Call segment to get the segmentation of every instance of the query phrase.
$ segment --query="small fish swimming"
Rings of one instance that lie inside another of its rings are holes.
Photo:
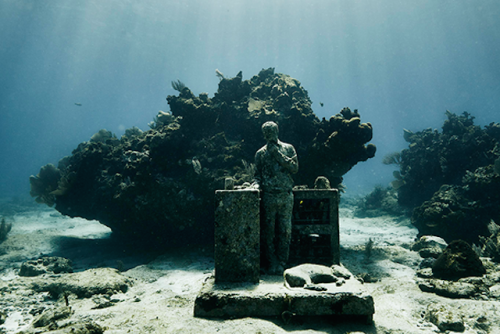
[[[324,105],[324,103],[323,102],[319,102],[320,106],[323,107]]]
[[[82,106],[82,103],[73,103],[77,106]]]

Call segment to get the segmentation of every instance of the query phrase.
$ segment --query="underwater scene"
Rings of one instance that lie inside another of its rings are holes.
[[[366,0],[164,0],[0,0],[0,173],[0,333],[500,333],[500,45],[500,4],[496,1]]]

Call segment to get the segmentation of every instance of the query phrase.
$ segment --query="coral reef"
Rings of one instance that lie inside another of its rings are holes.
[[[385,159],[387,163],[397,163],[401,169],[395,175],[396,180],[392,184],[397,191],[399,204],[413,210],[412,221],[422,234],[437,235],[450,242],[456,239],[462,239],[471,243],[478,242],[480,236],[488,235],[487,226],[491,219],[499,221],[500,215],[500,177],[496,171],[495,165],[500,156],[500,124],[492,123],[483,128],[473,124],[474,117],[466,112],[459,116],[447,111],[447,119],[444,123],[441,133],[436,130],[428,129],[415,133],[405,130],[404,137],[409,143],[409,148],[402,151],[398,160],[396,156]]]
[[[456,239],[462,239],[472,243],[477,243],[481,236],[489,236],[488,225],[491,220],[500,221],[500,186],[500,177],[493,172],[492,166],[478,168],[473,172],[467,171],[462,181],[462,185],[444,185],[434,194],[430,200],[425,202],[413,211],[412,221],[419,230],[420,234],[431,234],[441,236],[449,242]]]
[[[32,196],[37,196],[37,201],[56,205],[56,209],[65,215],[98,220],[112,229],[114,233],[134,238],[145,237],[151,245],[155,240],[164,244],[182,240],[181,235],[194,235],[211,240],[213,231],[213,199],[215,190],[223,188],[225,178],[232,177],[237,185],[251,181],[254,168],[253,164],[255,152],[264,144],[261,133],[261,125],[267,121],[274,121],[280,126],[280,139],[295,146],[299,159],[305,162],[295,177],[295,183],[312,186],[317,176],[322,175],[328,178],[334,187],[340,184],[343,176],[357,163],[373,157],[376,149],[374,144],[365,144],[372,139],[372,126],[368,123],[361,123],[358,112],[346,108],[328,120],[320,120],[314,115],[307,92],[297,80],[283,74],[274,73],[274,68],[268,68],[248,80],[243,80],[241,72],[233,79],[219,75],[219,88],[212,99],[204,92],[197,97],[186,87],[175,86],[180,89],[179,95],[167,97],[171,112],[160,112],[147,132],[131,130],[119,139],[102,129],[91,141],[81,143],[71,155],[62,159],[57,167],[43,166],[39,175],[31,178]]]

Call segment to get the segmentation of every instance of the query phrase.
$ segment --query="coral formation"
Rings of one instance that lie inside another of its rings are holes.
[[[408,149],[401,151],[399,163],[399,173],[395,174],[396,181],[393,181],[393,188],[397,190],[399,204],[413,210],[412,221],[419,230],[421,235],[427,234],[440,236],[449,242],[456,239],[462,239],[472,243],[478,241],[480,235],[488,235],[487,226],[491,219],[499,221],[500,215],[500,177],[495,170],[495,165],[500,156],[500,124],[492,123],[483,128],[473,124],[474,117],[465,111],[461,116],[446,111],[447,120],[443,124],[441,133],[436,130],[428,129],[415,133],[405,130],[404,137],[410,143]],[[393,161],[388,157],[387,162]]]
[[[481,261],[478,256],[473,250],[469,244],[461,240],[455,240],[446,247],[441,255],[437,258],[432,267],[432,270],[434,277],[448,280],[457,280],[464,277],[477,276],[481,277],[483,275],[487,273]]]
[[[241,72],[233,79],[219,75],[219,88],[212,99],[205,93],[196,96],[184,85],[177,96],[167,96],[171,113],[160,111],[148,131],[129,130],[119,139],[102,130],[92,141],[80,143],[71,156],[62,159],[57,167],[43,166],[38,177],[31,177],[32,193],[40,203],[55,204],[57,210],[68,216],[95,219],[108,226],[117,234],[127,235],[133,238],[146,237],[151,244],[155,240],[165,243],[181,240],[180,235],[196,234],[211,240],[213,228],[213,204],[214,190],[223,188],[225,178],[233,177],[236,186],[252,180],[254,154],[264,143],[260,132],[263,122],[274,121],[280,126],[280,139],[293,145],[300,159],[307,162],[295,176],[295,183],[312,186],[317,176],[322,175],[330,180],[332,187],[339,185],[343,176],[356,164],[374,156],[376,148],[373,144],[366,145],[372,138],[372,127],[370,123],[361,123],[357,110],[343,109],[340,114],[320,120],[314,115],[307,92],[297,80],[283,74],[275,73],[272,67],[247,80],[243,80]]]
[[[357,201],[356,206],[355,215],[358,217],[375,217],[383,215],[392,215],[399,216],[406,213],[404,209],[399,205],[396,191],[392,188],[384,188],[381,186],[376,186],[372,192]]]
[[[427,129],[413,134],[409,137],[410,143],[409,148],[401,152],[400,172],[406,184],[398,190],[400,204],[408,206],[417,206],[430,199],[435,192],[444,184],[453,185],[459,185],[466,171],[473,171],[480,167],[491,165],[500,153],[499,140],[495,134],[497,126],[493,123],[483,129],[473,123],[474,117],[465,112],[460,117],[448,111],[446,115],[448,119],[444,123],[441,134],[437,130]]]

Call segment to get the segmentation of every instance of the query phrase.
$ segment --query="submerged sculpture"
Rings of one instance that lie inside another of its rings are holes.
[[[270,121],[263,124],[262,131],[267,144],[258,150],[255,157],[256,174],[255,179],[255,187],[261,189],[262,206],[263,212],[261,223],[261,243],[264,259],[263,264],[270,274],[282,273],[288,260],[292,226],[291,222],[293,206],[293,180],[291,174],[298,173],[298,161],[296,152],[293,146],[278,139],[278,124]]]

